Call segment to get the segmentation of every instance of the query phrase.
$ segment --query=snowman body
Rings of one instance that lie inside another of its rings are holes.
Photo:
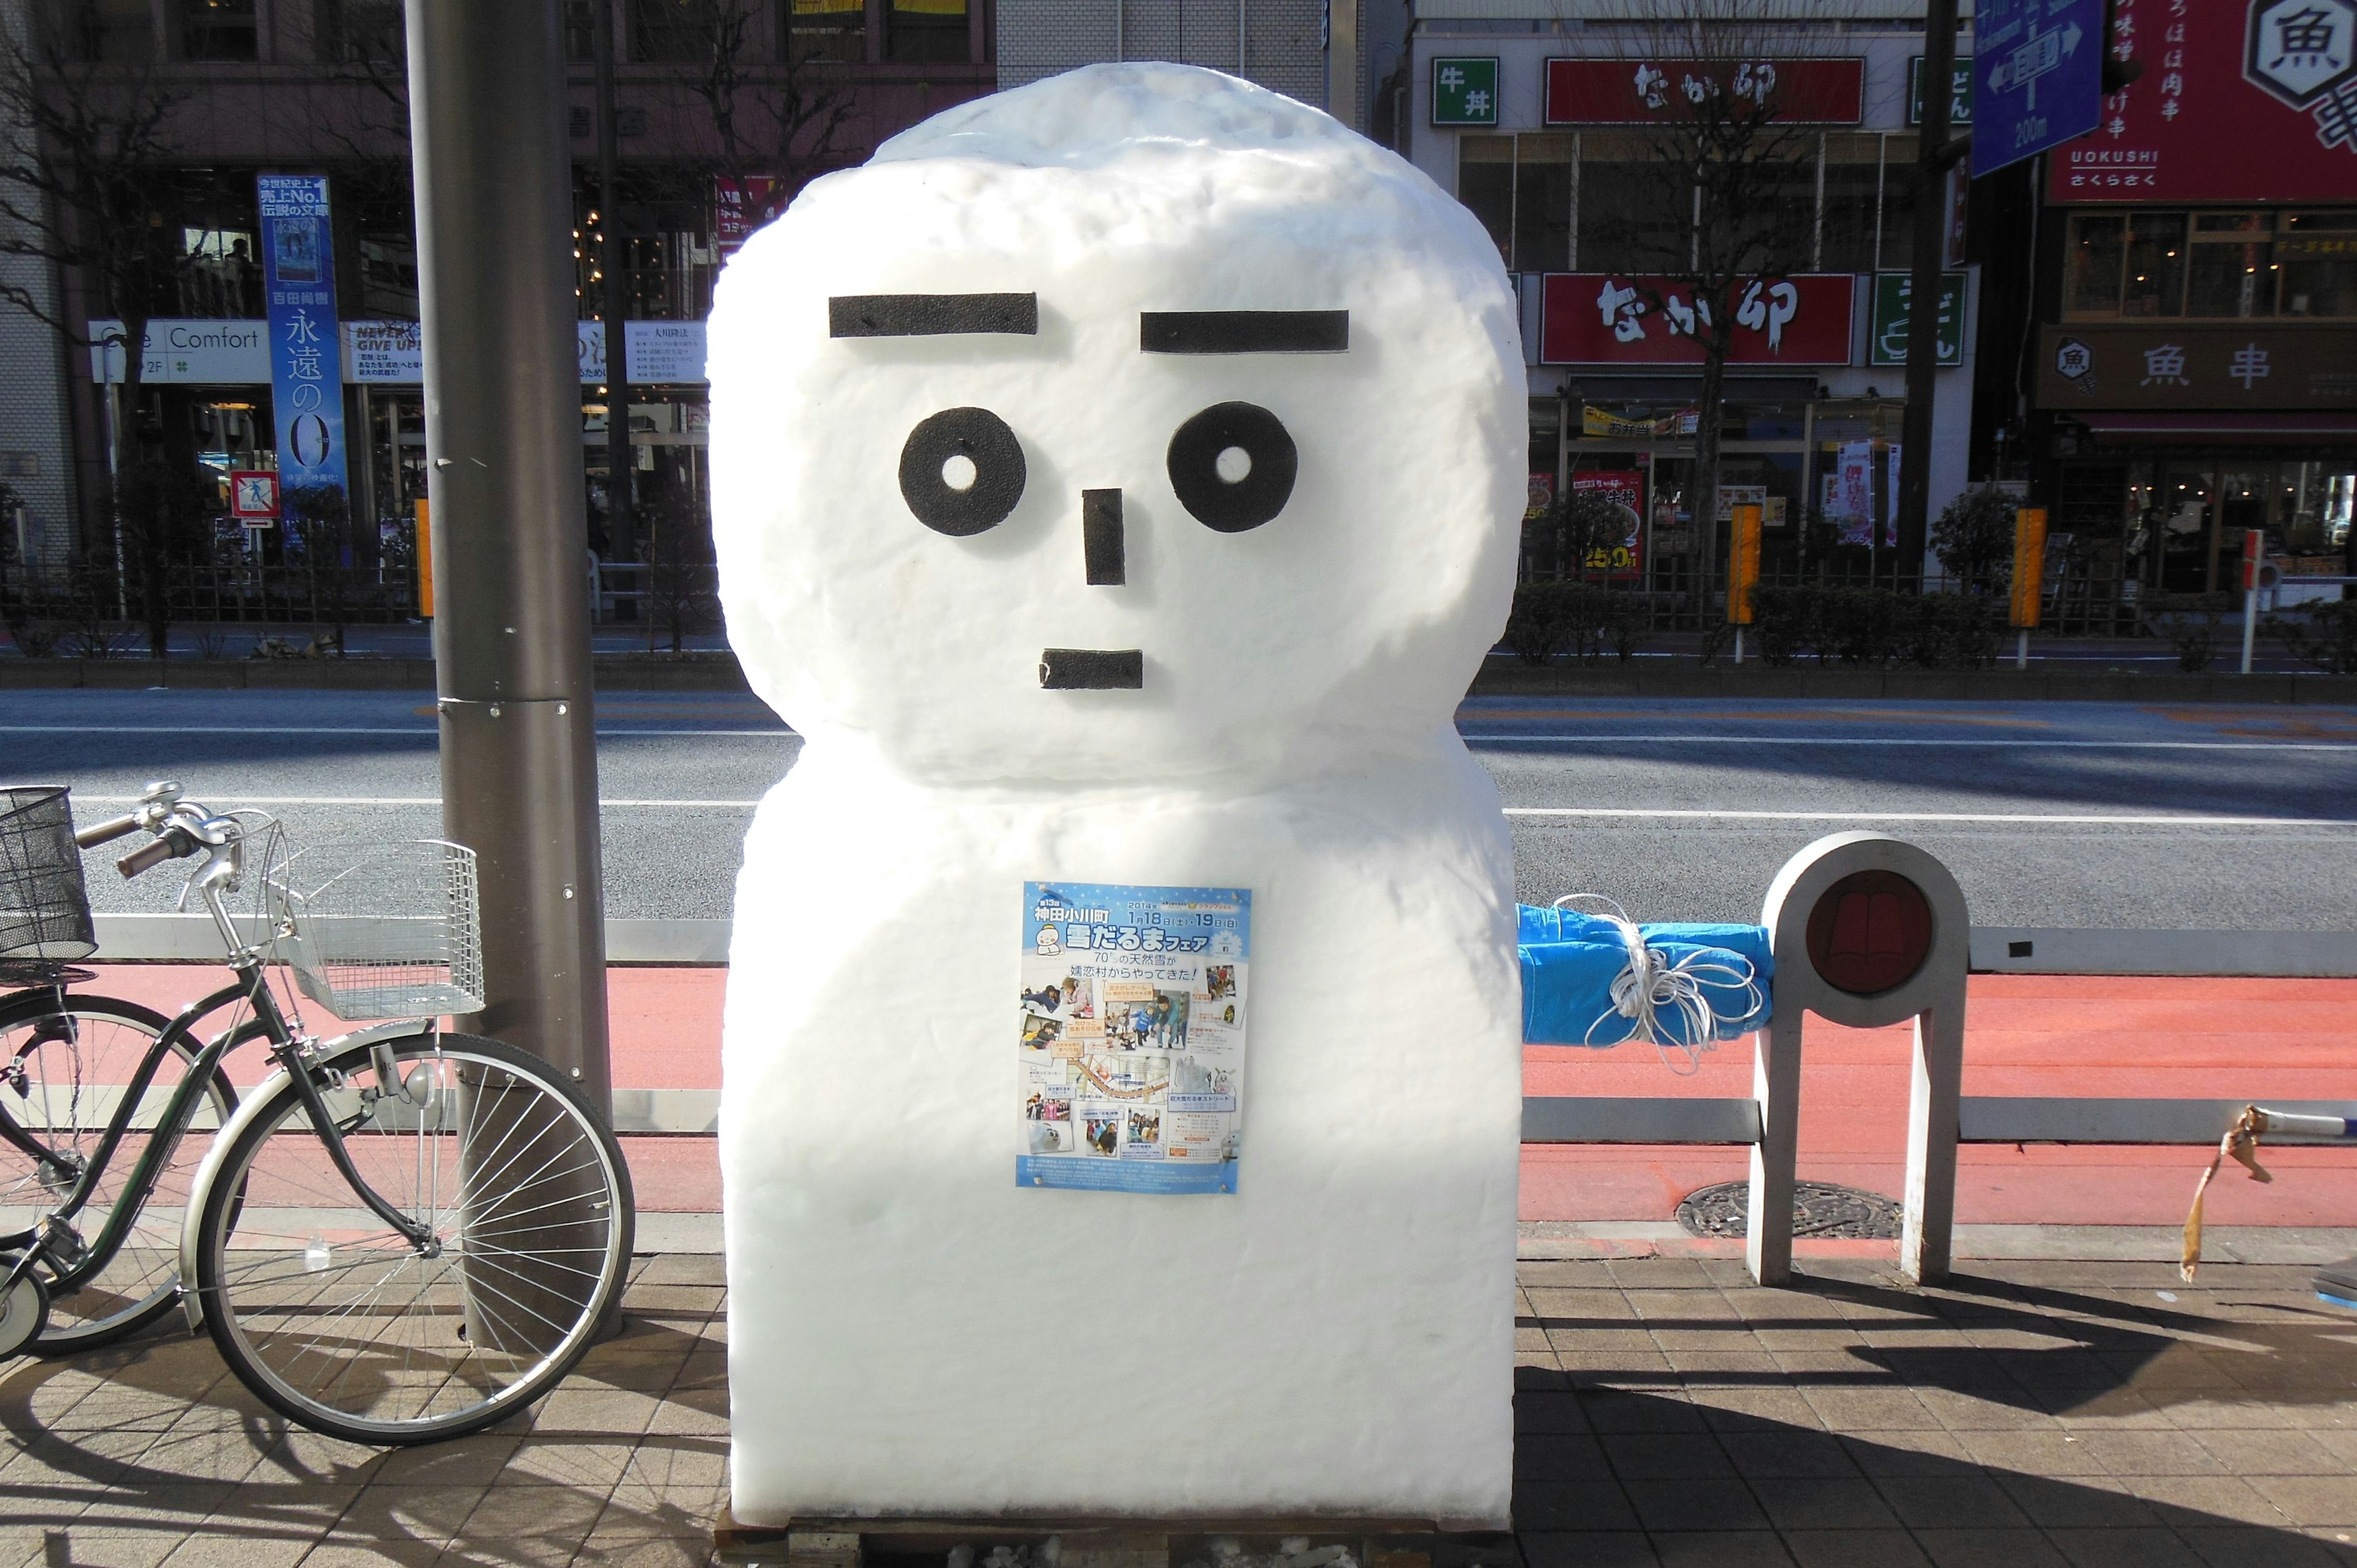
[[[1501,1528],[1508,1513],[1520,1036],[1510,847],[1493,789],[1450,726],[1453,706],[1503,622],[1523,497],[1522,371],[1512,302],[1495,252],[1469,215],[1401,161],[1291,101],[1189,67],[1095,67],[950,111],[810,188],[729,267],[711,324],[715,520],[731,637],[756,690],[806,737],[801,759],[758,812],[740,877],[726,1024],[722,1148],[729,1258],[733,1515],[743,1523],[874,1516],[1373,1517]],[[1250,1015],[1233,1191],[1184,1195],[1018,1187],[1017,960],[1034,940],[1024,887],[1046,881],[1250,890]]]

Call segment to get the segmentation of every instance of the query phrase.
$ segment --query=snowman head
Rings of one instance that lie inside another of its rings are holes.
[[[709,326],[715,531],[731,639],[758,693],[813,741],[866,748],[888,768],[925,782],[1035,784],[1276,779],[1424,740],[1446,721],[1504,621],[1523,496],[1524,383],[1513,305],[1495,249],[1470,214],[1405,162],[1302,104],[1217,73],[1186,67],[1124,64],[1078,70],[952,109],[887,143],[866,166],[818,179],[730,263]]]

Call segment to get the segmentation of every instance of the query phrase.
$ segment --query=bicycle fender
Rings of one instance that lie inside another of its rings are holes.
[[[179,1247],[180,1303],[190,1335],[203,1331],[203,1311],[198,1287],[196,1262],[200,1247],[201,1220],[211,1185],[229,1151],[270,1102],[288,1074],[282,1066],[264,1078],[242,1101],[231,1119],[217,1133],[192,1182]],[[358,1049],[438,1034],[438,1020],[429,1017],[399,1020],[370,1026],[321,1044],[315,1059],[331,1063]]]

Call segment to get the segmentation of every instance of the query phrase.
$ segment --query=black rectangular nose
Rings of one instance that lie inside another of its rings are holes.
[[[1091,585],[1123,585],[1125,581],[1125,558],[1123,517],[1123,492],[1119,489],[1087,489],[1082,492],[1082,521],[1086,581]]]

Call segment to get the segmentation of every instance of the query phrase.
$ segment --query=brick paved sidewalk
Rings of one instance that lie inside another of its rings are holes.
[[[2317,1303],[2301,1269],[2214,1264],[2190,1288],[2161,1264],[1981,1262],[1953,1289],[1914,1293],[1873,1263],[1817,1260],[1797,1289],[1751,1289],[1733,1262],[1652,1260],[1524,1263],[1516,1514],[1526,1568],[1666,1564],[1969,1568],[2287,1568],[2357,1563],[2357,1316]],[[207,1341],[165,1337],[107,1356],[0,1369],[0,1568],[220,1563],[243,1568],[378,1563],[702,1563],[725,1492],[726,1390],[718,1259],[673,1256],[641,1261],[628,1303],[630,1330],[514,1430],[392,1456],[287,1430],[227,1379]]]

